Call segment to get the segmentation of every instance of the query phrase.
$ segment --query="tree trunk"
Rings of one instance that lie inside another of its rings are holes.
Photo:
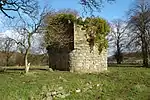
[[[25,73],[28,73],[29,69],[28,62],[28,58],[29,48],[28,48],[25,53],[24,58],[25,71]]]
[[[120,47],[119,42],[119,38],[117,41],[117,51],[116,56],[117,64],[121,64],[122,62],[122,57]]]
[[[121,64],[121,62],[119,58],[117,58],[117,64]]]
[[[145,49],[144,53],[144,57],[142,58],[144,58],[143,62],[143,66],[148,67],[148,49],[146,41],[145,40],[145,45],[144,49]]]
[[[6,54],[6,59],[6,61],[5,59],[6,63],[6,64],[4,65],[9,66],[9,61],[11,57],[11,55],[9,51],[4,53]]]
[[[145,57],[145,66],[148,67],[149,67],[148,60],[148,45],[146,40],[145,42],[145,50],[146,48]]]
[[[7,56],[6,61],[6,66],[9,66],[9,58]]]
[[[144,35],[143,37],[142,35],[142,51],[143,63],[143,67],[148,67],[148,46],[147,42]]]
[[[50,69],[51,67],[51,62],[50,64],[51,61],[50,54],[48,54],[49,62],[48,61],[49,67]]]
[[[49,47],[47,50],[48,56],[48,60],[49,68],[52,68],[51,62],[51,58],[50,53],[51,55]]]
[[[25,73],[28,73],[30,65],[28,65],[28,56],[31,45],[31,39],[32,33],[29,33],[28,38],[28,42],[27,40],[28,46],[26,49],[24,60],[25,64]]]
[[[7,56],[6,61],[6,66],[9,66],[9,57],[7,53],[6,54],[6,58]]]

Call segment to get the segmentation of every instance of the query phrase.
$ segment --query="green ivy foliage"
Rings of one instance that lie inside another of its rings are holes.
[[[65,24],[68,24],[69,20],[71,22],[75,22],[76,20],[76,16],[75,16],[72,14],[65,14],[61,13],[63,14],[57,14],[56,19],[57,17],[57,21],[62,22]]]
[[[101,53],[101,52],[103,48],[107,48],[108,47],[108,43],[106,37],[109,32],[110,32],[110,28],[106,20],[103,19],[98,17],[88,17],[84,20],[83,21],[82,17],[77,18],[77,16],[72,14],[61,13],[59,14],[55,14],[55,15],[50,18],[52,18],[51,23],[51,25],[55,26],[57,29],[57,27],[60,28],[56,25],[58,22],[60,26],[60,22],[64,27],[63,29],[62,27],[62,30],[67,27],[65,26],[70,24],[68,23],[77,23],[75,24],[83,26],[82,29],[86,31],[87,35],[87,40],[89,43],[89,45],[92,51],[94,45],[98,45],[98,49],[100,53]]]
[[[66,32],[69,27],[73,27],[71,26],[72,22],[75,22],[76,18],[76,16],[72,14],[58,13],[54,13],[56,14],[47,15],[47,16],[44,22],[45,26],[45,31],[46,29],[44,36],[45,45],[47,48],[48,50],[48,48],[59,49],[64,48],[68,46],[68,43],[70,43],[70,39],[68,39],[68,38],[70,34],[69,34]]]
[[[91,48],[92,49],[94,45],[94,44],[98,45],[98,49],[100,53],[101,53],[101,52],[103,48],[107,48],[108,46],[108,42],[106,38],[106,37],[110,31],[110,27],[107,22],[107,21],[101,18],[97,17],[92,17],[94,18],[87,17],[84,21],[80,18],[76,19],[78,20],[77,23],[77,24],[82,25],[83,25],[83,28],[81,29],[86,30],[86,32],[88,36],[87,42],[88,41]]]

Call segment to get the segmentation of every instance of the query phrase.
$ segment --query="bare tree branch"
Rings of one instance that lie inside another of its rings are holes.
[[[15,12],[22,12],[28,14],[38,13],[36,11],[38,10],[36,10],[38,7],[38,1],[36,0],[0,0],[0,10],[3,14],[9,18],[15,18],[11,16],[6,12],[10,11]]]
[[[83,7],[85,13],[91,12],[89,13],[93,15],[92,13],[95,11],[101,11],[101,10],[103,7],[105,2],[111,3],[115,1],[116,0],[80,0],[80,3]]]

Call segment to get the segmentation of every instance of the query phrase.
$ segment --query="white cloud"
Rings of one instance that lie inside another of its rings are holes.
[[[9,37],[14,39],[18,38],[18,35],[20,35],[16,32],[12,30],[7,30],[4,32],[0,33],[0,36],[3,37]]]

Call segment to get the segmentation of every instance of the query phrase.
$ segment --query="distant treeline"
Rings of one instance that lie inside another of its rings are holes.
[[[6,52],[0,51],[0,66],[24,66],[24,54],[23,54],[16,52]],[[39,65],[43,66],[48,65],[48,58],[47,54],[30,54],[28,57],[29,62],[27,62],[31,64],[29,65]]]
[[[122,65],[127,64],[134,64],[132,65],[137,64],[139,64],[137,65],[142,64],[142,53],[140,52],[123,52],[122,55],[123,53],[123,58]],[[113,64],[117,63],[117,62],[114,55],[109,57],[108,58],[108,62],[109,64]],[[150,63],[150,58],[149,61]]]

